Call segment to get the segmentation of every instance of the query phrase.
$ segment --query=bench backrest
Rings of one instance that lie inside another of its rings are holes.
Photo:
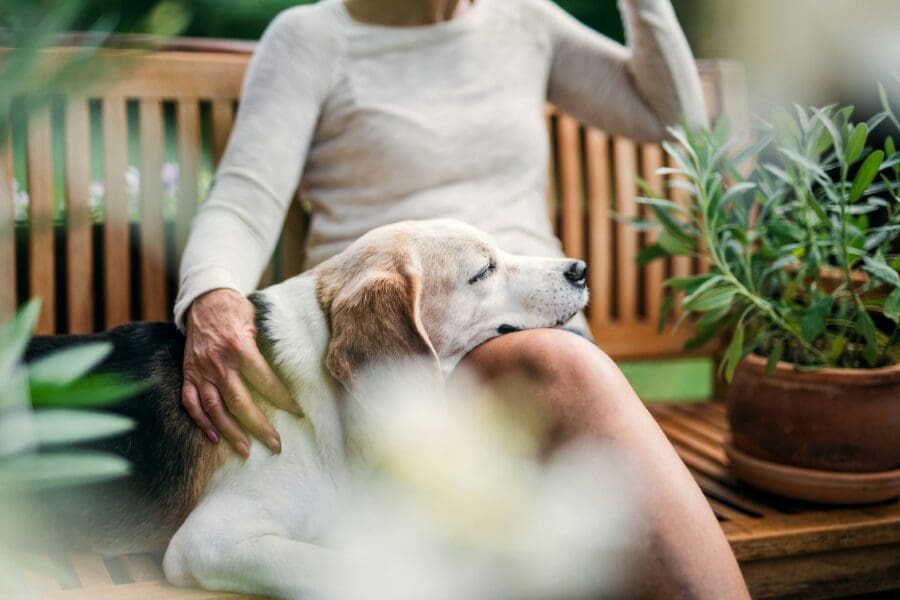
[[[31,110],[21,102],[0,110],[0,118],[12,123],[11,134],[0,146],[0,318],[30,297],[41,296],[44,306],[37,333],[97,331],[132,319],[169,320],[177,283],[177,265],[190,221],[204,195],[216,163],[223,152],[234,118],[243,75],[250,56],[245,52],[155,51],[138,55],[117,49],[100,52],[94,64],[109,76],[85,88],[61,94],[49,107]],[[547,206],[567,255],[587,259],[592,299],[588,314],[594,335],[615,358],[638,358],[679,354],[689,331],[656,333],[664,277],[698,272],[703,266],[685,258],[638,267],[634,259],[641,248],[652,241],[653,233],[639,232],[613,218],[613,214],[638,215],[636,175],[663,192],[663,179],[654,172],[666,161],[658,144],[641,144],[586,127],[548,105],[546,117],[553,148]],[[726,114],[739,125],[747,121],[742,69],[734,63],[701,61],[700,68],[707,102],[713,116]],[[298,201],[289,213],[281,243],[260,285],[298,273],[302,262],[306,213]],[[65,61],[71,50],[54,48],[43,55],[48,68]],[[675,190],[666,193],[680,201]]]

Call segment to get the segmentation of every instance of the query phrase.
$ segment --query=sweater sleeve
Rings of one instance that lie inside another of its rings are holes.
[[[589,124],[616,135],[622,135],[642,141],[656,141],[666,137],[666,127],[684,118],[693,127],[707,124],[706,110],[699,77],[692,54],[669,0],[619,0],[628,46],[623,46],[591,30],[548,1],[542,2],[551,41],[552,57],[548,87],[548,99],[562,110]]]
[[[311,17],[315,7],[304,6],[283,12],[267,28],[254,54],[244,80],[239,111],[225,152],[214,178],[211,190],[193,221],[180,266],[180,285],[174,311],[176,324],[183,329],[185,314],[195,298],[212,289],[229,288],[247,294],[254,290],[278,239],[284,219],[297,187],[322,104],[331,84],[334,51],[323,37],[322,30]]]

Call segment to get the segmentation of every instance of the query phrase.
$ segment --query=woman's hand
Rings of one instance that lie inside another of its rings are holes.
[[[217,289],[200,296],[192,304],[186,316],[186,341],[184,361],[183,405],[196,423],[215,444],[219,441],[218,432],[246,459],[249,455],[249,440],[244,429],[266,445],[272,452],[279,453],[281,449],[280,437],[251,397],[248,384],[260,395],[280,408],[297,414],[299,410],[284,386],[257,348],[254,305],[235,290]]]

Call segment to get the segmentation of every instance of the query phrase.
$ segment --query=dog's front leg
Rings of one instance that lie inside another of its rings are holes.
[[[265,595],[283,598],[316,598],[333,595],[337,560],[335,553],[320,546],[295,540],[273,533],[245,537],[239,540],[227,535],[196,536],[190,535],[173,538],[166,553],[164,564],[165,573],[170,582],[183,586],[198,586],[208,589]]]

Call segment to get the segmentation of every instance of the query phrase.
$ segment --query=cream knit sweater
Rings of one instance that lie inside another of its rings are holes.
[[[590,125],[643,141],[663,138],[666,126],[683,116],[694,125],[706,120],[699,76],[669,0],[620,0],[629,47],[622,46],[586,28],[548,0],[476,0],[470,8],[448,22],[418,27],[382,27],[353,21],[341,0],[321,0],[318,4],[295,7],[278,16],[263,35],[246,76],[238,117],[211,191],[195,219],[181,263],[181,285],[175,308],[176,322],[182,325],[186,310],[197,296],[215,288],[231,288],[246,294],[254,290],[277,241],[288,208],[301,177],[314,213],[308,240],[307,267],[323,261],[372,228],[400,220],[445,217],[461,219],[494,234],[507,251],[537,255],[561,255],[560,245],[551,232],[544,202],[549,148],[543,113],[546,100]]]

